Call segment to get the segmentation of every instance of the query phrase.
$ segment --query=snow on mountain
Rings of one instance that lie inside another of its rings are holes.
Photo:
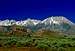
[[[42,21],[38,20],[32,19],[27,19],[26,21],[25,19],[25,24],[30,24],[30,26],[32,22],[33,25],[36,25]]]
[[[73,33],[71,34],[75,33],[75,23],[72,22],[65,17],[61,16],[51,16],[53,17],[49,17],[43,20],[44,21],[32,19],[27,18],[29,19],[25,20],[18,21],[14,20],[9,20],[7,19],[2,21],[1,19],[0,22],[0,26],[11,26],[15,24],[15,25],[24,26],[26,27],[24,28],[32,29],[30,30],[36,31],[40,29],[44,29],[53,31],[64,32],[69,34],[70,32],[70,34]]]
[[[17,21],[16,24],[17,25],[27,26],[28,25],[36,25],[41,22],[40,20],[28,19],[27,20],[21,21]]]
[[[33,26],[34,25],[35,26],[40,23],[41,25],[42,23],[46,25],[50,24],[48,25],[54,24],[58,24],[59,26],[59,24],[64,22],[67,23],[71,25],[75,24],[73,23],[66,18],[62,16],[57,16],[53,17],[54,16],[47,18],[42,21],[40,20],[30,19],[18,21],[12,20],[7,20],[9,19],[1,21],[0,19],[0,26],[10,26],[16,24],[16,25],[25,26],[32,25]]]
[[[75,23],[73,23],[69,20],[66,18],[62,16],[57,16],[53,17],[54,16],[50,17],[42,21],[42,23],[47,24],[49,23],[50,25],[53,24],[59,24],[64,22],[65,23],[69,23],[67,24],[73,25]]]
[[[14,20],[10,20],[6,19],[8,20],[0,21],[0,26],[10,26],[14,24],[15,24],[16,21]]]

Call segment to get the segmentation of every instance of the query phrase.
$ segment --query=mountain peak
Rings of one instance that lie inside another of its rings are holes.
[[[50,17],[42,21],[42,23],[45,23],[45,25],[47,21],[48,22],[51,24],[51,23],[58,24],[62,23],[64,23],[62,22],[67,23],[71,25],[74,25],[74,23],[73,23],[65,17],[63,16],[53,16],[51,17]]]

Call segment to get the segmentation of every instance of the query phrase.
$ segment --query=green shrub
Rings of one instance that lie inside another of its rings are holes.
[[[17,46],[15,47],[32,47],[33,46],[39,48],[50,48],[48,47],[53,48],[61,48],[59,47],[64,48],[71,47],[75,47],[75,43],[74,39],[73,39],[70,37],[66,38],[68,37],[64,38],[66,37],[62,38],[52,38],[45,36],[47,37],[43,36],[45,37],[38,37],[40,38],[34,37],[30,36],[32,37],[26,36],[22,36],[24,37],[20,36],[22,37],[12,36],[10,37],[0,37],[0,46],[5,47],[11,47],[15,45]]]

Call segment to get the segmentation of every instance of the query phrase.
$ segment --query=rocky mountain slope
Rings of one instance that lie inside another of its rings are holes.
[[[10,26],[15,25],[22,26],[28,29],[34,30],[35,31],[41,29],[49,30],[54,31],[64,32],[67,33],[71,32],[74,33],[75,29],[75,23],[72,22],[65,17],[61,16],[57,16],[53,17],[54,16],[50,17],[49,17],[45,19],[42,21],[40,20],[30,19],[18,21],[14,20],[6,20],[0,21],[0,26]]]

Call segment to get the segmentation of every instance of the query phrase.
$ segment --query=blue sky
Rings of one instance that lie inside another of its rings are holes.
[[[29,18],[37,19],[41,19],[42,20],[48,17],[49,16],[64,16],[71,20],[71,21],[75,22],[75,1],[71,0],[0,0],[0,19],[3,19],[1,20],[5,19],[9,19],[22,20]]]

